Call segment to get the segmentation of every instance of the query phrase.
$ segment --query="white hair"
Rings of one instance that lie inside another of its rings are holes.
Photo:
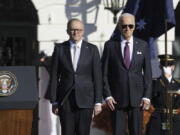
[[[127,13],[123,13],[119,18],[119,22],[121,23],[122,18],[127,17],[131,17],[133,19],[134,25],[135,23],[135,16],[133,14]]]

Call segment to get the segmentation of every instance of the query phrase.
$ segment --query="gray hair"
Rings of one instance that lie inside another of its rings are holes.
[[[82,23],[83,27],[84,27],[84,26],[83,22],[79,19],[75,18],[73,18],[69,20],[67,24],[67,28],[68,30],[72,22],[76,21]]]
[[[135,16],[133,14],[127,13],[123,13],[119,18],[119,23],[121,23],[122,18],[127,17],[129,17],[133,19],[134,25],[135,23]]]

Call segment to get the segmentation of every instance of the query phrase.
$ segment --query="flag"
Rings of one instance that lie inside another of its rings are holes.
[[[157,38],[163,34],[165,33],[165,20],[167,20],[167,30],[175,26],[175,18],[173,6],[173,1],[171,0],[128,0],[126,4],[125,8],[123,12],[126,13],[130,13],[134,15],[136,19],[136,28],[134,32],[134,36],[135,36],[146,41],[147,41],[148,44],[151,52],[150,51],[151,57],[152,59],[156,57],[156,46],[154,45]],[[117,26],[116,27],[111,37],[111,39],[113,39],[119,37],[120,33]]]

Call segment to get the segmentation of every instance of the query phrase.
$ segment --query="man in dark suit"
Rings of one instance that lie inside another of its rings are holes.
[[[95,115],[101,111],[102,93],[102,80],[101,63],[99,53],[97,47],[83,40],[84,29],[84,25],[79,19],[73,19],[68,22],[67,27],[67,32],[69,36],[69,40],[59,44],[56,44],[52,58],[51,81],[50,80],[51,90],[51,101],[53,104],[53,112],[58,115],[59,113],[62,132],[62,135],[89,135],[90,129],[90,125],[94,108]]]
[[[110,40],[105,43],[104,51],[102,58],[103,78],[104,84],[104,95],[107,104],[112,111],[113,129],[113,135],[125,135],[126,127],[127,125],[126,120],[128,117],[128,127],[130,135],[141,135],[142,125],[142,109],[148,109],[150,103],[152,78],[149,51],[147,44],[143,41],[134,37],[133,32],[135,28],[135,17],[128,13],[123,13],[119,20],[119,28],[122,34],[115,40]]]
[[[170,118],[169,120],[167,116],[170,115],[169,111],[166,110],[170,108],[171,107],[167,104],[170,104],[170,106],[172,101],[172,123],[171,122],[172,130],[173,135],[179,135],[180,133],[180,94],[178,94],[178,90],[180,90],[180,80],[174,78],[173,76],[173,72],[175,69],[175,60],[172,55],[160,55],[160,67],[162,70],[162,75],[158,78],[154,80],[153,79],[152,99],[152,105],[154,106],[155,110],[152,114],[149,122],[147,126],[147,131],[146,135],[169,135],[170,133],[168,122],[170,122]],[[172,99],[171,101],[169,97],[167,97],[167,91],[171,91],[176,92],[172,97]]]

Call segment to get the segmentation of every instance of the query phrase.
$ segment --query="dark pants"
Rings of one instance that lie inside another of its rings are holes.
[[[60,112],[60,117],[61,129],[62,135],[89,135],[90,131],[90,126],[92,117],[93,109],[85,108],[78,108],[75,101],[74,91],[72,91],[72,92],[68,98],[67,100],[62,107],[61,106],[59,110]]]
[[[127,131],[129,132],[129,135],[142,135],[142,112],[141,108],[135,108],[130,107],[126,108],[121,108],[117,109],[112,113],[113,121],[113,135],[126,135]]]
[[[166,129],[164,131],[162,128],[162,123],[165,123],[166,122],[166,118],[167,117],[162,117],[163,114],[165,116],[165,114],[158,113],[156,112],[152,114],[149,122],[147,126],[147,128],[146,135],[168,135],[168,133]],[[180,115],[178,116],[179,115],[175,115],[173,118],[173,126],[172,124],[173,130],[173,135],[179,135],[180,133]]]

